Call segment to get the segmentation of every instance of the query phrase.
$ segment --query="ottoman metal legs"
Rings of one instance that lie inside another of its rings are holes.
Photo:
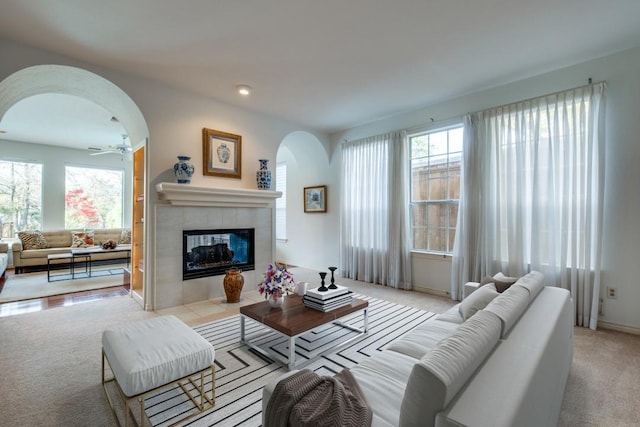
[[[113,375],[109,378],[105,378],[105,363],[110,364],[103,349],[102,354],[102,381],[103,387],[114,416],[119,426],[121,425],[112,399],[107,388],[108,382],[115,382],[117,389],[125,404],[124,415],[124,426],[129,427],[129,421],[131,420],[137,425],[133,412],[130,405],[137,400],[140,404],[140,415],[141,425],[144,425],[145,413],[144,397],[156,392],[165,387],[175,384],[179,385],[182,390],[194,404],[197,411],[189,413],[184,417],[176,421],[177,423],[212,408],[215,404],[215,364],[202,370],[177,380],[146,391],[142,393],[132,396],[126,396],[118,383],[117,378]],[[210,371],[211,375],[211,384],[208,394],[204,378]],[[186,388],[189,382],[194,388],[190,391]],[[194,391],[197,392],[194,397]]]

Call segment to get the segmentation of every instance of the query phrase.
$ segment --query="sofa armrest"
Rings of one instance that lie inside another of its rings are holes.
[[[463,299],[467,297],[476,290],[477,290],[480,284],[479,282],[468,282],[464,284],[463,293]]]
[[[8,253],[9,246],[8,243],[2,242],[0,242],[0,253]]]
[[[22,251],[23,249],[22,241],[18,239],[17,239],[10,243],[11,251],[15,253],[18,252],[18,253]]]

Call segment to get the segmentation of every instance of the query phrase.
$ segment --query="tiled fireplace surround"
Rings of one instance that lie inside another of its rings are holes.
[[[207,277],[182,281],[182,249],[183,230],[190,229],[255,228],[255,271],[242,271],[245,280],[244,289],[256,286],[268,264],[272,261],[275,251],[274,220],[274,211],[275,199],[282,194],[274,191],[220,189],[169,183],[159,183],[156,187],[161,200],[168,203],[155,205],[155,309],[161,309],[225,296],[222,283],[224,275]]]

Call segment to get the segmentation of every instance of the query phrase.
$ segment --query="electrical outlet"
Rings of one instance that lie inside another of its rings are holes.
[[[617,288],[609,287],[607,287],[607,297],[610,299],[617,299]]]

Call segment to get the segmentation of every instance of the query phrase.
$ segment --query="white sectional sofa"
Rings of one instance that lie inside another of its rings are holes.
[[[499,295],[491,285],[482,286],[462,302],[411,331],[379,353],[351,369],[373,412],[373,426],[505,426],[556,426],[558,420],[573,353],[573,310],[569,292],[563,289],[544,286],[544,276],[538,272],[531,272]],[[263,414],[276,383],[290,373],[266,385],[263,391]]]

